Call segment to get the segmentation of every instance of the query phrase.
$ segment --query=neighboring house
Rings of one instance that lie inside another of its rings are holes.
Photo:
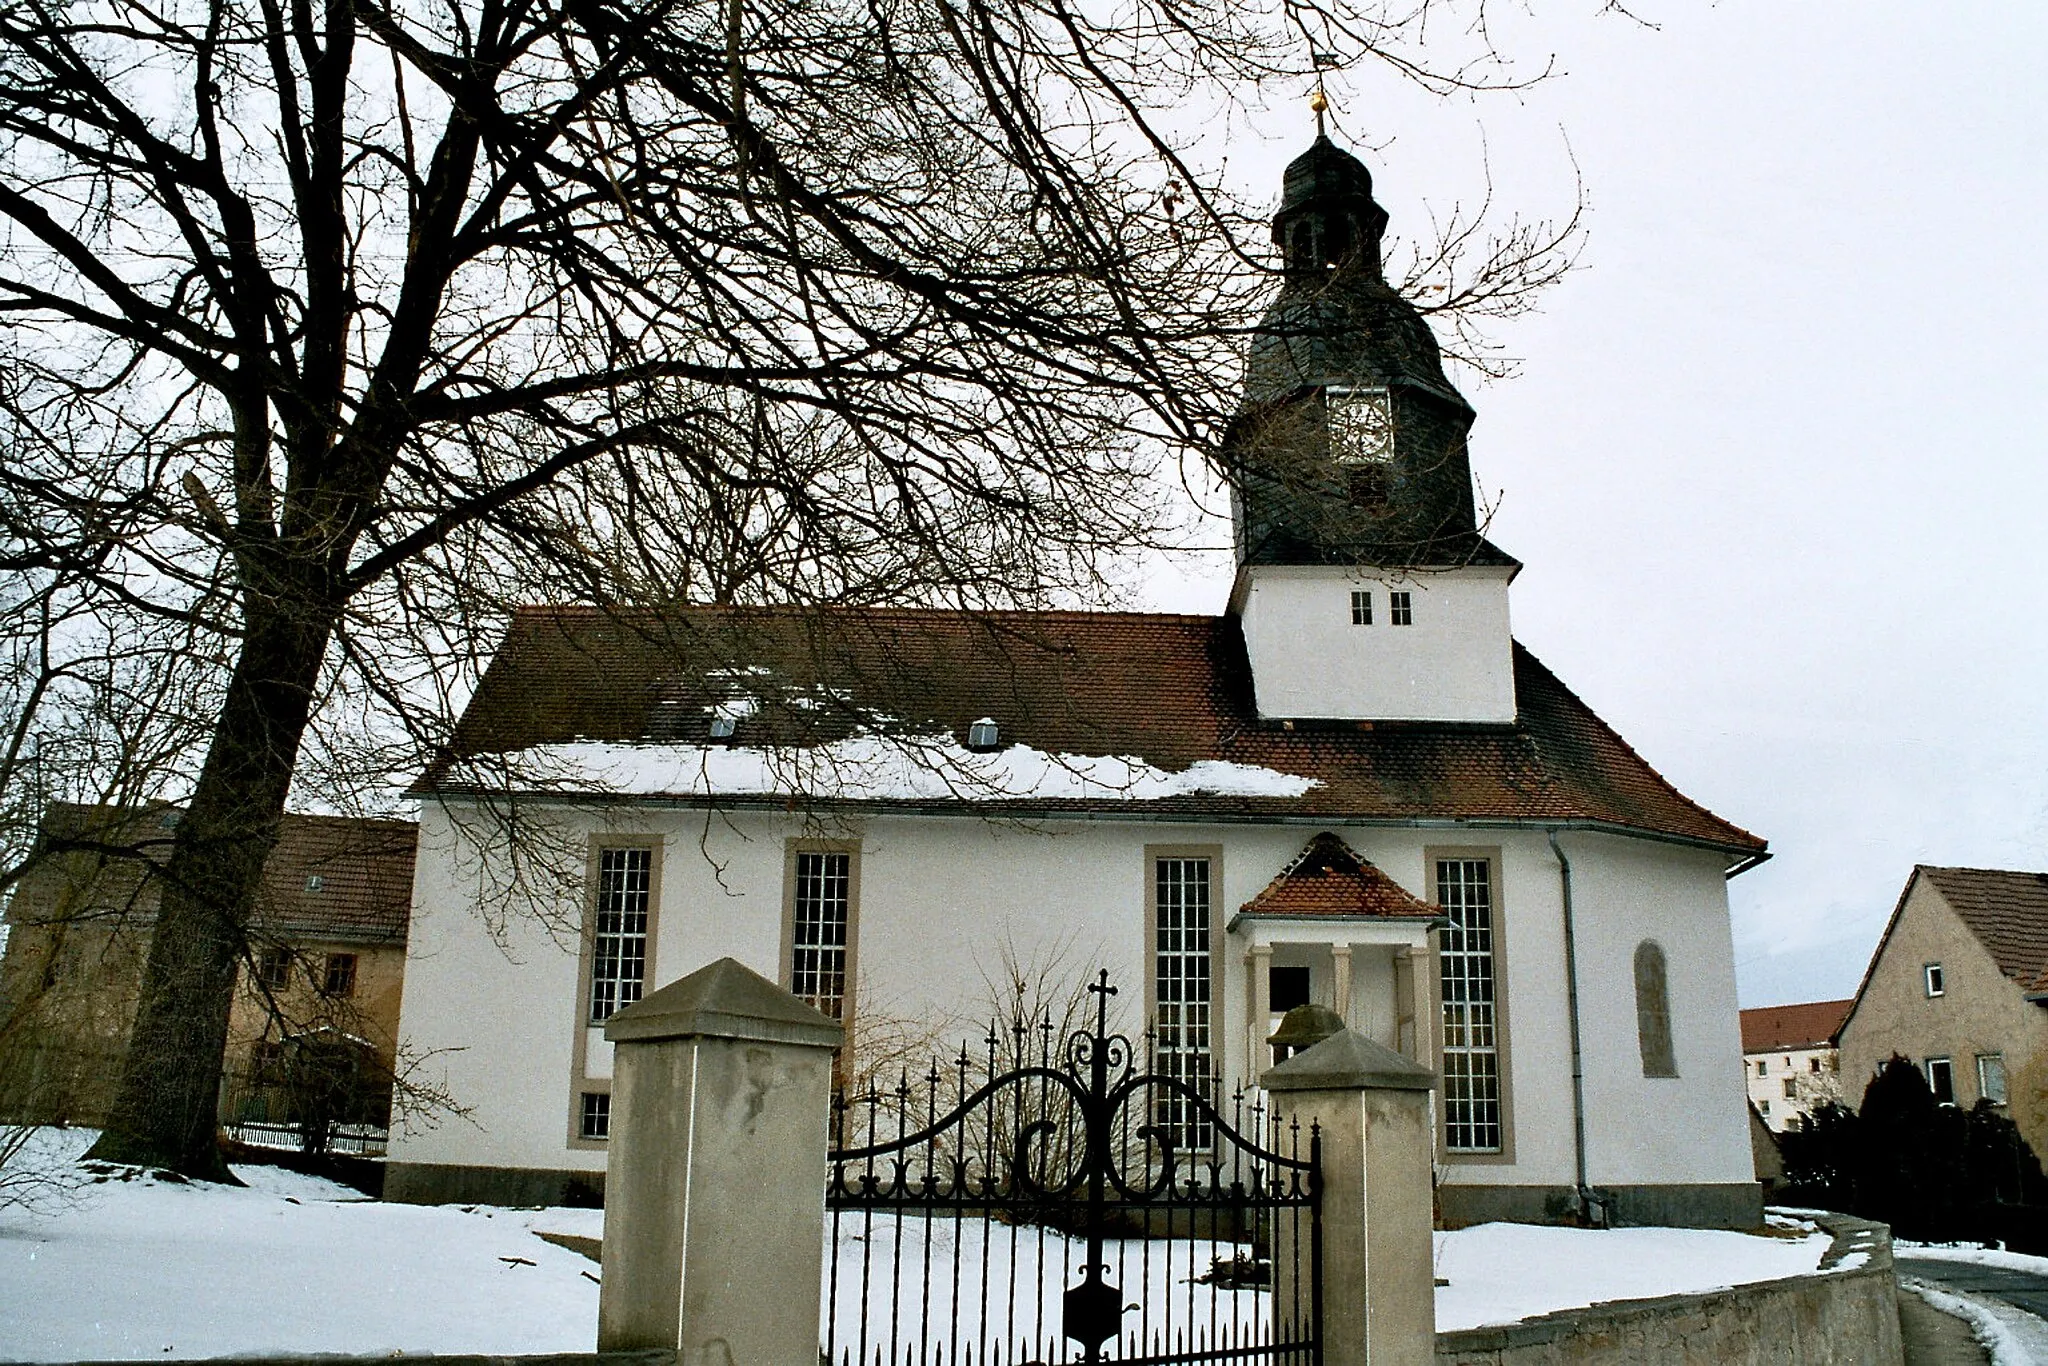
[[[1580,1216],[1741,1226],[1761,1217],[1743,1088],[1726,879],[1765,857],[1765,842],[1684,798],[1510,635],[1507,587],[1520,566],[1480,534],[1464,436],[1474,414],[1443,373],[1429,327],[1379,276],[1380,211],[1364,166],[1323,139],[1288,169],[1274,236],[1288,252],[1284,288],[1252,350],[1242,418],[1228,438],[1239,573],[1225,616],[1096,612],[682,607],[631,614],[537,607],[517,614],[443,756],[415,785],[423,806],[402,1034],[469,1121],[394,1137],[385,1190],[392,1199],[536,1202],[595,1192],[604,1171],[612,1073],[605,1018],[651,989],[731,954],[849,1025],[848,1078],[915,1069],[981,1032],[1018,979],[1073,989],[1096,964],[1111,971],[1119,1019],[1169,1072],[1248,1083],[1273,1061],[1267,1038],[1287,1007],[1311,1000],[1437,1070],[1441,1200],[1447,1222]]]
[[[297,1122],[316,1090],[320,1107],[336,1122],[384,1124],[389,1114],[416,832],[411,822],[287,814],[267,866],[230,1020],[222,1089],[222,1120]],[[139,996],[159,892],[159,871],[180,814],[175,807],[111,808],[59,804],[46,813],[40,858],[17,886],[6,910],[9,931],[0,968],[0,1112],[9,1118],[98,1125],[112,1101]]]
[[[1781,1132],[1822,1103],[1843,1101],[1838,1053],[1833,1039],[1853,1002],[1847,999],[1747,1009],[1741,1012],[1741,1032],[1749,1096],[1764,1121],[1773,1132]],[[1853,1108],[1861,1094],[1848,1099]]]
[[[1895,1053],[1920,1065],[1938,1100],[1969,1108],[1982,1098],[2004,1107],[2036,1153],[2048,1152],[2048,873],[1920,866],[1910,875],[1838,1035],[1845,1099],[1854,1108],[1875,1071]]]

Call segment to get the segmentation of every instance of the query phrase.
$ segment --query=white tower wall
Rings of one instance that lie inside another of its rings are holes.
[[[1406,571],[1316,566],[1250,566],[1240,571],[1239,608],[1260,717],[1512,723],[1516,718],[1508,589],[1512,566]],[[1395,625],[1389,596],[1399,591],[1410,594],[1412,624]],[[1353,591],[1371,594],[1372,624],[1353,624]]]

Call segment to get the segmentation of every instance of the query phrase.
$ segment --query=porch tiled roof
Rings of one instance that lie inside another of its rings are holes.
[[[1314,837],[1300,855],[1242,908],[1241,914],[1282,918],[1354,917],[1431,919],[1442,915],[1439,908],[1408,893],[1371,862],[1362,858],[1335,834],[1326,831]]]
[[[538,607],[519,611],[444,753],[413,786],[415,795],[499,790],[516,783],[480,778],[470,760],[574,741],[708,743],[708,714],[743,690],[748,703],[733,744],[768,747],[830,743],[863,728],[965,737],[969,723],[986,715],[998,722],[1002,739],[1055,754],[1127,756],[1175,774],[1205,760],[1251,765],[1317,780],[1300,796],[1194,793],[1145,801],[1047,798],[918,800],[917,809],[1051,815],[1094,811],[1220,819],[1373,820],[1442,819],[1541,824],[1579,823],[1660,834],[1746,856],[1761,855],[1766,842],[1683,797],[1524,648],[1513,651],[1519,717],[1513,725],[1263,720],[1256,713],[1244,643],[1234,618],[1135,613],[694,607],[633,613]],[[809,804],[833,805],[831,793],[815,793]],[[719,796],[720,805],[748,806],[748,799]]]

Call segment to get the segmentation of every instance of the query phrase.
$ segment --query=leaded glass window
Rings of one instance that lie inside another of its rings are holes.
[[[1157,1070],[1200,1091],[1209,1084],[1212,1056],[1211,861],[1201,857],[1160,857],[1155,863],[1155,929],[1154,962],[1155,1021],[1154,1053]],[[1201,1149],[1210,1146],[1208,1127],[1182,1097],[1167,1097],[1160,1120],[1173,1129],[1183,1149]]]
[[[831,1018],[843,1018],[846,1004],[849,933],[851,913],[851,853],[803,851],[796,855],[792,940],[791,991]]]
[[[653,852],[649,847],[604,849],[600,851],[592,946],[590,1020],[597,1023],[642,998],[645,982]]]
[[[1493,1152],[1502,1148],[1502,1115],[1491,863],[1484,859],[1439,859],[1436,864],[1437,898],[1449,922],[1440,932],[1443,1086],[1446,1145],[1452,1151]]]

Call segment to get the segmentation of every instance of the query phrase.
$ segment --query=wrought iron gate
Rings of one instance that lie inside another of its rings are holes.
[[[1057,1041],[1051,1019],[989,1033],[981,1059],[962,1049],[952,1068],[836,1102],[827,1203],[830,1219],[822,1361],[828,1366],[1016,1366],[1111,1362],[1133,1365],[1220,1361],[1318,1366],[1321,1360],[1320,1135],[1272,1115],[1240,1091],[1224,1106],[1215,1078],[1186,1079],[1150,1051],[1139,1068],[1130,1039],[1109,1031],[1107,972],[1092,984],[1094,1023]]]

